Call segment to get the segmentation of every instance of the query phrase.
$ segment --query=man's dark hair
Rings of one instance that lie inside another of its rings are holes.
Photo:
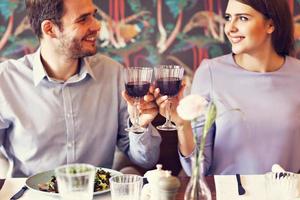
[[[294,45],[295,41],[293,35],[294,31],[292,15],[287,0],[236,0],[242,3],[248,5],[265,16],[266,19],[271,19],[273,22],[275,30],[272,34],[272,43],[273,47],[278,54],[283,56],[287,55],[291,55],[294,51]]]
[[[29,19],[31,26],[35,34],[40,38],[42,38],[42,36],[41,23],[45,20],[50,20],[60,28],[61,28],[61,19],[63,15],[64,4],[63,0],[26,0],[26,7],[27,15]]]

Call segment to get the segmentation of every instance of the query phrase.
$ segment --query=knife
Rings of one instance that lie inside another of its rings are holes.
[[[240,195],[244,195],[246,192],[243,186],[242,185],[240,177],[240,174],[236,174],[236,176],[238,187],[238,194]]]
[[[23,196],[23,195],[28,189],[28,187],[27,186],[23,186],[15,195],[10,198],[10,200],[16,200]]]
[[[4,185],[5,179],[0,179],[0,191],[1,189]]]

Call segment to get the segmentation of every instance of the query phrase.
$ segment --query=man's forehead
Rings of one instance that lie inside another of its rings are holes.
[[[95,6],[92,0],[64,0],[64,12],[68,13],[69,12],[75,12],[73,11],[79,12],[76,14],[88,12],[93,12],[95,10]]]

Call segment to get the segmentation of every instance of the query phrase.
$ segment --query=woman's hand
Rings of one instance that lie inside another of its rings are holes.
[[[166,115],[166,109],[168,102],[171,103],[170,110],[171,121],[173,122],[178,126],[182,125],[184,122],[184,120],[179,117],[177,113],[176,109],[179,103],[179,102],[183,97],[183,93],[185,88],[185,84],[183,82],[181,86],[181,87],[177,96],[176,96],[169,98],[165,95],[161,95],[159,89],[160,88],[156,88],[154,92],[154,96],[156,100],[156,104],[158,105],[160,114],[165,117]]]

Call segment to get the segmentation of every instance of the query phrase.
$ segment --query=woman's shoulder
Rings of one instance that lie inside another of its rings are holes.
[[[207,59],[203,59],[200,65],[197,70],[197,71],[201,70],[212,70],[214,71],[221,68],[224,69],[229,66],[231,67],[235,65],[232,54],[227,54],[225,55],[224,55],[212,58]]]
[[[215,67],[227,65],[231,65],[235,63],[234,62],[232,54],[227,54],[225,55],[224,55],[208,59],[204,59],[201,64],[202,64],[202,63],[210,66],[211,67]]]
[[[288,56],[286,56],[285,68],[289,70],[290,71],[295,71],[300,72],[300,59],[294,57]]]
[[[290,56],[286,56],[286,61],[290,64],[300,65],[300,59],[298,58],[297,58]]]

